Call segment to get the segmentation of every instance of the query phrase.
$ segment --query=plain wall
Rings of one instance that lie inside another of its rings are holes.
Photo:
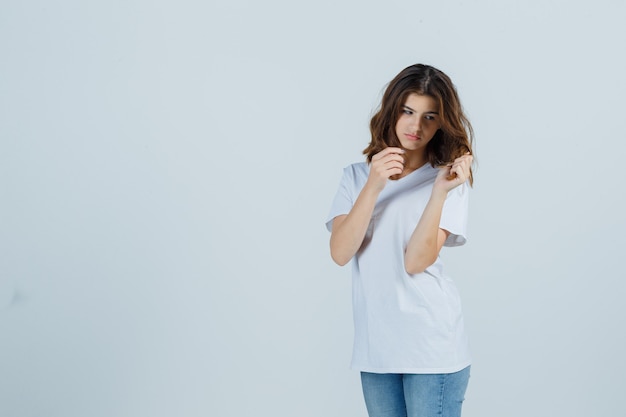
[[[361,152],[369,140],[368,121],[387,82],[405,66],[422,61],[440,68],[453,78],[476,132],[478,167],[471,200],[470,239],[465,247],[445,249],[442,254],[462,294],[474,360],[464,413],[466,417],[588,416],[613,415],[620,408],[625,362],[623,241],[626,230],[624,199],[625,108],[624,1],[314,1],[40,1],[2,0],[0,14],[0,415],[9,417],[190,416],[365,416],[358,374],[348,369],[352,340],[350,270],[333,265],[328,252],[328,234],[323,225],[344,165],[362,160]]]

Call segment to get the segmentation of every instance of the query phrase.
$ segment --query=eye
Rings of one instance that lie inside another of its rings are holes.
[[[435,120],[435,116],[433,115],[426,115],[424,116],[425,120],[429,121],[433,121]]]
[[[407,109],[403,109],[403,114],[410,115],[414,114],[413,113],[412,111]]]

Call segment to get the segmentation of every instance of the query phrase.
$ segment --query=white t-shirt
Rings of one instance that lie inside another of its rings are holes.
[[[404,253],[409,239],[430,197],[437,169],[427,164],[397,181],[389,180],[379,196],[362,245],[352,260],[353,282],[354,344],[351,369],[376,373],[452,373],[465,368],[471,362],[458,291],[452,280],[444,275],[442,262],[440,258],[422,273],[412,275],[407,273],[404,266]],[[445,202],[439,227],[451,232],[444,246],[457,246],[466,243],[466,233],[469,185],[465,183],[450,191]],[[369,175],[369,164],[357,163],[345,168],[338,191],[333,201],[326,225],[330,232],[335,216],[349,213]]]

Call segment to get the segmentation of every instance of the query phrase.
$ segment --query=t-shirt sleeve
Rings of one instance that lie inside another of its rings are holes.
[[[354,185],[354,171],[348,167],[343,169],[343,174],[336,194],[334,198],[325,224],[328,231],[332,230],[333,219],[337,216],[347,214],[350,212],[355,200],[353,195]]]
[[[450,234],[443,245],[448,247],[464,245],[467,240],[467,228],[469,197],[469,183],[467,182],[450,191],[444,204],[439,228],[447,230]]]

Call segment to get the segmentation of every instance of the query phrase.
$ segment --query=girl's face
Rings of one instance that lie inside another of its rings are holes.
[[[402,112],[396,124],[395,132],[400,141],[403,148],[408,151],[421,151],[425,152],[426,146],[441,126],[438,111],[438,106],[436,100],[429,96],[412,93],[408,97],[402,108]]]

